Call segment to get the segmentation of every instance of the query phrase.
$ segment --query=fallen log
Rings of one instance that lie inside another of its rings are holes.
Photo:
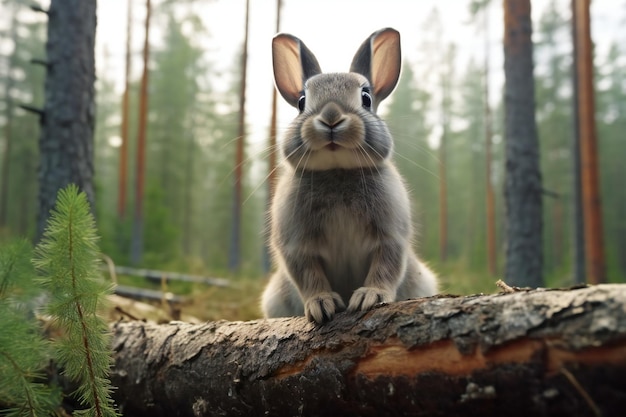
[[[585,415],[624,416],[626,405],[626,285],[601,285],[569,290],[540,290],[463,297],[441,296],[382,305],[369,312],[343,313],[325,325],[314,325],[299,317],[241,322],[213,322],[197,325],[174,322],[164,325],[122,321],[114,326],[115,363],[112,378],[115,399],[125,416],[266,416],[316,416],[447,415],[566,416]]]

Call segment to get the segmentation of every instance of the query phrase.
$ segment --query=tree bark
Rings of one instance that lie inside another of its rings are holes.
[[[601,285],[570,290],[540,290],[462,297],[442,296],[383,305],[371,311],[338,315],[336,319],[324,325],[313,325],[302,317],[239,322],[215,322],[196,325],[174,322],[161,326],[142,322],[119,322],[114,327],[115,362],[112,380],[116,402],[125,416],[175,416],[350,415],[367,416],[390,415],[493,415],[526,416],[621,415],[626,405],[626,285]]]
[[[231,237],[229,257],[229,269],[232,271],[238,271],[240,266],[241,258],[241,240],[242,218],[242,198],[244,154],[246,135],[246,119],[245,108],[246,104],[248,61],[250,0],[246,0],[244,37],[242,57],[242,67],[239,97],[238,134],[236,144],[234,175],[233,204],[233,220],[231,232]]]
[[[147,124],[149,100],[149,96],[148,92],[149,86],[150,35],[151,9],[151,0],[146,0],[146,13],[144,29],[143,64],[143,68],[141,82],[139,104],[139,123],[137,135],[135,175],[135,192],[134,211],[131,240],[131,263],[136,266],[140,264],[143,258],[144,246],[144,209],[146,160]]]
[[[48,40],[46,46],[48,66],[45,85],[46,99],[40,141],[39,196],[39,210],[37,228],[37,241],[42,236],[50,211],[54,206],[58,191],[70,184],[75,184],[86,194],[90,204],[94,208],[93,169],[93,137],[95,110],[95,63],[94,52],[96,21],[96,0],[52,0],[49,9]]]
[[[595,120],[596,118],[594,92],[594,73],[590,19],[590,0],[577,0],[574,5],[576,22],[575,43],[576,41],[575,58],[578,101],[577,112],[580,152],[583,222],[584,229],[585,261],[587,281],[594,284],[606,282],[606,271],[600,189],[598,145]]]
[[[128,172],[129,126],[129,109],[130,87],[130,78],[132,59],[131,55],[132,33],[132,0],[127,0],[126,46],[125,61],[125,76],[124,81],[125,85],[122,102],[122,119],[120,129],[121,140],[119,161],[118,192],[118,218],[123,221],[126,211],[126,192],[128,177]]]
[[[504,17],[505,23],[504,36],[505,102],[505,139],[506,177],[505,182],[506,236],[507,242],[505,276],[506,281],[513,285],[536,287],[543,286],[542,217],[542,184],[539,166],[539,153],[538,138],[535,114],[531,9],[530,0],[504,0]]]

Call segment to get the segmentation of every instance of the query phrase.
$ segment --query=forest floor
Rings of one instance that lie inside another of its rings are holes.
[[[160,291],[165,294],[171,294],[183,297],[183,303],[169,303],[165,298],[159,301],[155,300],[143,300],[139,302],[116,296],[111,298],[109,319],[116,321],[122,316],[159,322],[166,322],[172,320],[199,322],[223,320],[234,321],[246,321],[261,318],[260,297],[264,286],[266,282],[266,278],[231,278],[229,287],[221,287],[179,282],[168,282],[165,287],[138,277],[118,276],[118,282],[122,285]]]
[[[164,286],[138,277],[121,276],[117,278],[121,285],[157,290],[183,297],[184,302],[172,304],[164,299],[160,301],[144,301],[151,309],[144,304],[116,297],[112,298],[110,319],[114,321],[119,320],[120,314],[135,318],[163,322],[175,320],[198,322],[223,320],[232,321],[245,321],[261,318],[260,298],[268,277],[241,277],[229,279],[230,283],[229,287],[220,287],[171,281]],[[498,291],[495,282],[500,278],[464,272],[462,267],[449,265],[444,268],[434,267],[440,277],[440,293],[463,295],[482,293],[494,293]]]
[[[225,320],[230,321],[246,321],[261,318],[260,298],[269,276],[258,276],[234,277],[228,279],[230,285],[226,287],[209,286],[201,284],[171,281],[163,286],[140,277],[118,276],[118,282],[122,285],[161,291],[165,294],[169,293],[184,298],[182,303],[170,303],[166,299],[140,302],[116,296],[111,299],[110,321],[118,321],[122,315],[132,319],[143,319],[162,323],[174,320],[180,320],[190,322],[199,322]],[[440,283],[439,288],[440,293],[456,295],[489,294],[500,292],[495,282],[500,279],[504,280],[502,272],[494,276],[474,271],[462,262],[433,265],[432,269],[438,274]],[[567,272],[546,277],[545,287],[558,288],[565,288],[575,285]],[[615,282],[626,282],[624,278]]]

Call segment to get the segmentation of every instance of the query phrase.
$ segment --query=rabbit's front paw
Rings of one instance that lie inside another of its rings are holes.
[[[369,310],[375,305],[381,303],[385,303],[394,301],[394,295],[390,292],[383,289],[371,287],[361,287],[354,291],[351,297],[348,308],[348,311],[352,312],[362,310]]]
[[[345,310],[345,306],[340,296],[335,292],[323,292],[311,297],[306,300],[304,307],[306,316],[309,320],[320,324],[329,321],[334,317],[335,313],[340,311]]]

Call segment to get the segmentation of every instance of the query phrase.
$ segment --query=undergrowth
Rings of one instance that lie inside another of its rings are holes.
[[[85,194],[73,185],[59,192],[56,205],[51,214],[42,240],[33,253],[29,245],[22,241],[0,249],[0,312],[3,318],[0,325],[0,413],[10,416],[62,415],[60,387],[51,382],[47,382],[42,372],[51,360],[61,371],[63,376],[79,386],[74,394],[84,409],[75,410],[73,414],[103,417],[116,416],[111,397],[111,388],[108,376],[111,363],[110,334],[107,324],[99,315],[103,307],[103,302],[113,289],[100,278],[98,239],[94,220]],[[56,330],[55,337],[50,340],[43,339],[44,332],[35,313],[39,313]]]

